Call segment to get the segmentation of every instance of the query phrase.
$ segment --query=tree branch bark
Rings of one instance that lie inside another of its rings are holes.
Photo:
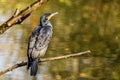
[[[86,51],[78,53],[71,54],[63,56],[56,57],[46,58],[41,59],[39,62],[44,62],[57,60],[70,58],[71,57],[76,57],[84,54],[91,53],[91,51],[89,50],[87,51]],[[20,62],[22,63],[18,63],[0,72],[0,76],[8,72],[13,70],[14,69],[27,65],[27,62],[25,61]]]
[[[45,2],[49,1],[50,0],[38,0],[36,1],[32,4],[24,9],[20,11],[17,9],[16,10],[12,17],[1,25],[0,26],[0,34],[2,34],[8,29],[13,26],[13,25],[22,23],[26,18],[30,16],[31,13],[37,9],[37,8],[42,6]]]

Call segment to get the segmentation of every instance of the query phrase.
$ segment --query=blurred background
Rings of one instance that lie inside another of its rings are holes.
[[[73,58],[53,61],[40,63],[38,73],[36,77],[36,80],[120,80],[120,25],[120,0],[74,0],[76,1],[70,0],[48,0],[50,1],[46,3],[41,7],[34,11],[30,17],[25,20],[22,24],[13,26],[13,27],[7,30],[4,34],[0,35],[0,71],[1,71],[13,65],[22,61],[26,61],[27,59],[27,55],[26,57],[28,39],[31,33],[34,29],[39,23],[39,19],[41,15],[47,12],[59,12],[59,15],[57,15],[51,19],[51,23],[53,24],[54,30],[53,37],[50,44],[46,54],[44,57],[52,57],[65,55],[83,51],[90,50],[91,50],[92,53],[88,55],[81,56]],[[17,7],[20,11],[21,10],[25,8],[35,1],[36,0],[0,0],[0,24],[4,23],[7,19],[8,20],[14,13]],[[30,80],[29,78],[29,74],[26,70],[26,66],[23,67],[19,68],[18,68],[5,74],[1,76],[0,75],[0,80]]]

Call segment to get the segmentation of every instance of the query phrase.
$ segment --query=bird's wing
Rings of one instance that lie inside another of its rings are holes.
[[[38,38],[41,27],[39,26],[37,27],[36,27],[34,31],[32,33],[29,39],[28,48],[33,48],[35,45],[36,40],[37,42],[37,36]]]
[[[35,44],[37,49],[41,49],[42,47],[47,46],[52,36],[52,30],[51,26],[46,26],[40,30],[40,33],[37,38],[36,44]]]
[[[30,37],[28,47],[28,54],[29,56],[35,54],[35,55],[39,54],[35,52],[37,51],[40,51],[41,50],[47,46],[49,42],[51,37],[52,37],[52,30],[50,26],[40,27],[39,25],[32,33],[32,35]]]
[[[32,56],[33,49],[35,45],[37,38],[39,34],[39,32],[41,28],[40,26],[37,26],[30,36],[29,39],[28,43],[28,47],[27,52],[28,60],[31,61],[32,59],[31,54]]]

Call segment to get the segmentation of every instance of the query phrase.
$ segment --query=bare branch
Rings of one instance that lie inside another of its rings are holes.
[[[46,58],[41,59],[39,62],[44,62],[57,60],[70,58],[71,57],[76,57],[84,54],[91,53],[91,51],[89,50],[87,51],[86,51],[78,53],[71,54],[63,56],[56,57]],[[26,60],[24,63],[24,61],[20,63],[18,63],[0,72],[0,76],[8,72],[13,70],[14,69],[27,65],[27,64]]]
[[[1,25],[0,26],[0,34],[2,34],[8,29],[13,26],[13,25],[22,23],[28,16],[31,16],[29,15],[39,7],[41,7],[44,3],[48,1],[49,0],[38,0],[32,4],[24,9],[20,11],[17,9],[16,10],[12,17]]]

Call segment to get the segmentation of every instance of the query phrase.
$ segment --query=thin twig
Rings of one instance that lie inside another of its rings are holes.
[[[30,16],[30,14],[34,11],[39,7],[41,7],[44,3],[48,1],[49,0],[38,0],[36,1],[29,6],[24,9],[20,11],[17,9],[16,10],[11,18],[5,22],[1,25],[0,26],[0,34],[2,34],[8,29],[14,25],[17,24],[21,24],[26,18]]]
[[[72,57],[76,57],[84,54],[91,53],[89,49],[88,51],[86,51],[78,53],[71,54],[63,56],[56,57],[46,58],[41,59],[39,62],[44,62],[56,60],[65,59]],[[14,69],[27,65],[27,64],[26,60],[24,63],[24,61],[20,63],[18,63],[0,72],[0,76],[8,72],[13,70]]]

